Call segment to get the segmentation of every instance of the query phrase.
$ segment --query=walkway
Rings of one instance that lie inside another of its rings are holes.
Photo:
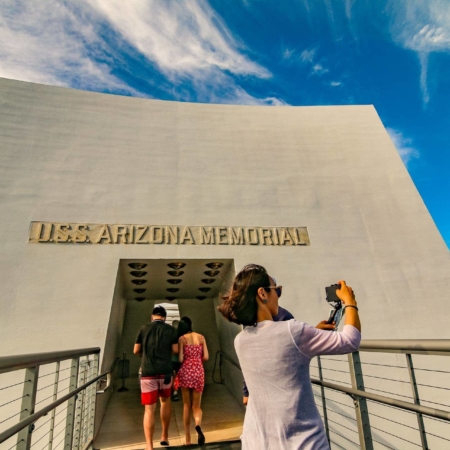
[[[98,435],[95,441],[95,449],[108,450],[116,449],[133,450],[145,450],[145,441],[142,427],[143,407],[140,403],[140,392],[137,380],[127,379],[128,392],[114,392],[110,400]],[[206,438],[206,443],[222,441],[237,441],[241,433],[244,414],[244,410],[229,392],[225,386],[217,384],[206,384],[202,400],[203,418],[202,429]],[[182,446],[184,442],[184,434],[182,416],[182,403],[181,399],[177,402],[172,402],[172,418],[169,430],[169,440],[170,446]],[[161,430],[158,407],[155,431],[155,448],[160,448],[159,441]],[[193,420],[191,420],[191,441],[196,444],[196,433],[194,427]],[[233,449],[240,449],[240,443],[230,443],[222,448]],[[207,446],[202,448],[215,449],[219,446]],[[198,446],[191,446],[192,450]]]

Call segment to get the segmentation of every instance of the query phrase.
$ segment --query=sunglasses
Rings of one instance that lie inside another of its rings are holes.
[[[281,297],[282,291],[282,286],[272,286],[268,287],[263,288],[266,290],[271,289],[275,289],[278,297]]]

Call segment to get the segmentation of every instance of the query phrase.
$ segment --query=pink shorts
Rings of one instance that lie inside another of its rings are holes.
[[[172,382],[172,377],[168,384],[164,384],[165,375],[156,375],[158,376],[141,377],[140,386],[141,384],[141,401],[142,405],[151,405],[157,402],[159,397],[166,398],[170,398],[171,394]]]

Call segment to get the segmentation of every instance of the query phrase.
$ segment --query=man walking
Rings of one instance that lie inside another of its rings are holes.
[[[146,441],[146,450],[153,450],[153,437],[155,425],[155,410],[159,398],[161,403],[160,414],[162,424],[161,445],[168,445],[168,433],[171,414],[171,405],[170,400],[172,384],[172,350],[176,351],[177,337],[176,330],[165,322],[167,315],[165,308],[159,305],[153,309],[150,323],[141,327],[138,333],[134,347],[134,354],[142,355],[141,368],[141,401],[145,408],[143,424]]]

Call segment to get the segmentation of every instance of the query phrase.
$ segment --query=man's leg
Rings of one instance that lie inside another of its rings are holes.
[[[144,414],[143,425],[146,442],[146,450],[153,450],[153,443],[152,445],[155,423],[155,412],[157,403],[158,395],[159,380],[156,380],[150,377],[141,377],[140,386],[141,384],[141,401],[145,408]]]
[[[172,384],[173,378],[169,376],[169,379],[167,383],[163,382],[167,380],[167,376],[164,380],[160,380],[160,388],[159,392],[160,400],[160,414],[162,426],[161,442],[168,442],[168,437],[169,427],[171,416],[171,396]]]
[[[161,441],[165,441],[168,442],[168,435],[169,427],[171,416],[171,401],[170,397],[166,398],[164,397],[160,397],[160,414],[162,426]]]
[[[144,431],[146,442],[146,450],[153,450],[153,437],[155,425],[155,417],[156,403],[149,405],[145,405],[144,419],[143,422]]]

